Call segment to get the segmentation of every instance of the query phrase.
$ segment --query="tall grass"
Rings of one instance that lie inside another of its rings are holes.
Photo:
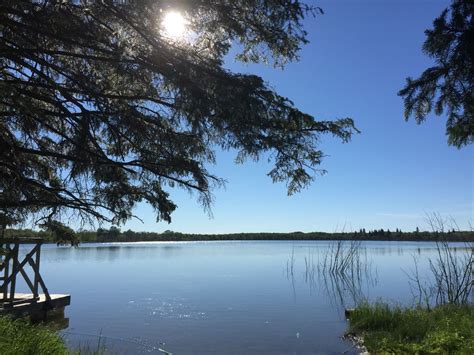
[[[377,303],[372,306],[368,304],[361,304],[349,315],[350,327],[348,333],[362,336],[364,345],[369,352],[380,353],[451,353],[474,354],[474,306],[464,305],[447,305],[435,307],[431,310],[419,307],[413,308],[391,307],[384,303]]]
[[[317,287],[321,287],[336,304],[344,306],[350,304],[352,308],[355,304],[366,299],[365,295],[366,291],[377,283],[377,277],[372,267],[372,263],[368,260],[366,250],[360,247],[361,242],[357,240],[351,241],[338,241],[332,242],[322,252],[315,248],[308,247],[308,253],[297,258],[293,247],[290,255],[286,262],[286,276],[291,282],[295,294],[295,284],[296,264],[300,265],[303,261],[303,281],[310,286],[310,294]]]
[[[462,305],[463,304],[472,303],[474,294],[474,243],[465,243],[464,248],[454,248],[443,238],[448,221],[450,224],[449,229],[455,230],[458,226],[454,219],[446,220],[439,214],[433,213],[426,216],[427,221],[433,232],[439,234],[439,239],[436,243],[436,257],[428,259],[429,265],[429,282],[423,282],[418,269],[417,261],[415,258],[415,270],[413,275],[409,275],[412,289],[416,291],[419,305],[423,302],[428,309],[433,304],[437,305],[448,304]]]
[[[351,307],[366,300],[366,295],[368,290],[377,284],[377,279],[376,270],[372,267],[372,263],[368,260],[366,250],[361,247],[361,240],[354,240],[350,241],[338,241],[333,243],[329,246],[328,250],[319,261],[317,269],[320,283],[332,300],[344,307],[350,305]]]
[[[7,317],[0,317],[0,353],[3,355],[29,355],[44,354],[59,355],[68,354],[68,350],[65,344],[59,335],[43,326],[31,324],[24,320],[12,320]]]
[[[325,273],[327,272],[335,274],[337,273],[342,274],[352,270],[360,269],[361,264],[360,253],[360,247],[361,241],[359,240],[344,241],[340,240],[330,245],[328,251],[325,255],[319,266],[321,272]]]
[[[471,297],[474,285],[474,250],[473,245],[467,246],[464,250],[459,251],[450,247],[447,241],[441,241],[437,243],[437,256],[434,260],[430,260],[430,269],[434,277],[435,297],[437,304],[465,304],[471,301]]]
[[[288,259],[286,267],[287,276],[290,277],[288,276],[294,277],[295,256],[294,253],[294,247],[293,245],[291,257]]]
[[[25,319],[20,319],[14,320],[6,316],[0,316],[0,355],[87,355],[103,355],[108,353],[103,340],[99,337],[98,343],[92,345],[82,345],[75,349],[68,349],[64,339],[58,334],[47,326],[40,324],[33,324]]]

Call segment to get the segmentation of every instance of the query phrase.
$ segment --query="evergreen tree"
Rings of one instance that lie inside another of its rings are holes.
[[[432,110],[439,116],[446,110],[447,118],[446,130],[449,144],[460,147],[474,142],[474,0],[453,0],[451,6],[443,11],[439,17],[434,20],[433,28],[425,31],[426,37],[423,47],[425,53],[435,60],[435,65],[425,70],[418,79],[407,78],[406,86],[398,93],[404,98],[406,120],[413,114],[418,123],[423,122]]]
[[[308,41],[301,22],[305,16],[322,11],[296,1],[219,0],[167,1],[144,0],[115,1],[3,0],[0,9],[0,210],[11,221],[21,220],[32,213],[40,213],[49,219],[68,211],[76,211],[84,221],[103,220],[119,224],[132,217],[132,208],[142,201],[148,202],[155,209],[158,220],[170,221],[176,206],[169,196],[169,189],[176,187],[196,192],[205,208],[212,202],[212,189],[224,183],[207,169],[215,161],[215,149],[235,150],[237,163],[263,156],[271,158],[275,166],[267,173],[274,182],[286,182],[289,194],[299,191],[312,181],[324,156],[318,145],[320,135],[330,133],[346,143],[356,131],[352,119],[319,120],[297,109],[292,102],[268,87],[259,76],[232,73],[222,66],[233,42],[241,50],[236,59],[246,62],[271,61],[276,67],[298,59],[298,50]],[[185,19],[188,36],[177,38],[166,32],[162,25],[168,14],[178,10]]]
[[[50,220],[40,225],[44,230],[51,233],[53,237],[54,242],[56,242],[58,246],[61,245],[69,244],[72,246],[79,246],[79,239],[75,232],[71,228],[58,221]]]

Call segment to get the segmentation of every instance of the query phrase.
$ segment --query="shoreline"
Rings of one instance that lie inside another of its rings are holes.
[[[445,242],[474,243],[474,232],[464,231],[443,233],[421,232],[399,232],[381,231],[366,233],[355,232],[349,233],[304,232],[282,233],[242,233],[220,234],[199,234],[183,233],[168,231],[163,233],[147,232],[135,232],[130,230],[122,232],[118,228],[109,230],[87,231],[80,231],[75,233],[80,243],[115,243],[120,242],[133,243],[156,242],[179,242],[208,241],[333,241],[362,242]],[[45,243],[57,243],[51,233],[41,231],[14,229],[10,229],[6,231],[5,237],[9,238],[13,237],[28,238],[42,238]]]

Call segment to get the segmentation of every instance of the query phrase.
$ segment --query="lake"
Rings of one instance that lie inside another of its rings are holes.
[[[338,277],[322,271],[324,257],[336,243],[323,241],[213,241],[209,242],[172,242],[84,244],[77,248],[58,247],[51,245],[43,245],[41,267],[43,277],[51,293],[69,293],[72,297],[70,306],[65,309],[70,326],[62,332],[71,346],[88,345],[93,349],[100,339],[114,353],[161,353],[165,351],[176,354],[326,354],[347,352],[355,353],[351,343],[341,338],[347,327],[343,308],[352,306],[356,300],[365,298],[372,300],[383,299],[394,303],[411,304],[413,299],[408,276],[414,269],[414,257],[418,259],[420,275],[428,272],[428,257],[435,257],[435,243],[419,242],[363,242],[360,247],[357,269],[352,277]],[[464,244],[452,244],[456,249]]]

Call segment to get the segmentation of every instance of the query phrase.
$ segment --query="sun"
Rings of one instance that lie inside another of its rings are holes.
[[[186,21],[182,14],[175,11],[171,11],[166,13],[164,18],[162,22],[162,26],[166,35],[173,38],[178,38],[183,36],[186,31]]]

